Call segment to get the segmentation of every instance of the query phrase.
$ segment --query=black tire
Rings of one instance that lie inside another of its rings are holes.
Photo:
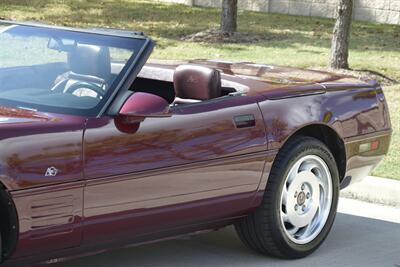
[[[0,263],[2,263],[2,258],[3,254],[1,253],[3,253],[2,248],[2,244],[1,231],[0,233]]]
[[[339,190],[339,176],[336,162],[332,154],[326,146],[317,139],[303,136],[299,136],[289,140],[279,152],[272,167],[267,184],[262,203],[254,212],[235,225],[236,230],[241,240],[250,248],[265,255],[287,259],[293,259],[305,257],[315,251],[323,242],[327,236],[333,224],[336,214]],[[315,155],[321,158],[325,162],[329,169],[332,182],[332,199],[331,206],[328,217],[320,233],[311,241],[305,244],[298,244],[294,242],[286,235],[282,225],[280,216],[281,204],[280,200],[285,178],[291,168],[298,160],[307,155]]]

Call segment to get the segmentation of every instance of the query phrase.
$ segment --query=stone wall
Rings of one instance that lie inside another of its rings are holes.
[[[239,7],[240,9],[264,12],[311,16],[333,18],[335,14],[338,0],[238,0]],[[354,0],[354,19],[357,20],[393,24],[400,24],[400,0]],[[179,3],[189,5],[215,7],[221,7],[221,0],[160,0],[158,1]]]

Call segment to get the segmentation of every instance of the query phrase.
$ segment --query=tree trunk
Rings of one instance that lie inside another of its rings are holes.
[[[348,69],[349,67],[348,61],[349,47],[349,43],[351,27],[353,6],[353,0],[339,0],[338,12],[338,16],[334,27],[333,34],[331,52],[330,64],[331,68],[338,69]]]
[[[221,27],[221,31],[225,33],[232,33],[236,31],[237,29],[237,0],[223,0],[222,3]]]

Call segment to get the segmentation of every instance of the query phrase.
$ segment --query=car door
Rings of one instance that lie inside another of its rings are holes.
[[[172,116],[163,118],[147,118],[139,124],[122,124],[117,117],[103,117],[89,120],[84,136],[84,170],[87,183],[84,194],[84,214],[85,220],[84,243],[92,243],[137,236],[177,227],[235,216],[244,210],[253,198],[260,181],[265,161],[266,141],[265,128],[262,121],[262,116],[255,98],[242,96],[233,96],[171,108]]]

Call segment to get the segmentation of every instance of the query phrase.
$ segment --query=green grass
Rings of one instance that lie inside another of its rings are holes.
[[[157,47],[151,57],[161,59],[190,59],[197,58],[242,60],[300,67],[319,67],[326,66],[328,61],[333,20],[327,19],[241,11],[238,18],[239,30],[269,36],[269,41],[252,44],[228,44],[194,43],[184,42],[179,39],[186,35],[211,28],[217,28],[219,24],[219,10],[212,8],[189,7],[182,5],[158,3],[154,1],[135,0],[0,0],[0,17],[9,18],[26,21],[40,21],[61,25],[85,27],[108,27],[132,29],[143,31],[157,41]],[[352,68],[373,70],[400,81],[400,26],[383,24],[354,22],[353,26],[350,56],[350,64]],[[399,124],[400,86],[393,86],[385,90],[388,97],[391,112],[394,131],[391,149],[388,157],[373,174],[381,176],[400,179],[400,129]]]
[[[219,10],[212,8],[189,7],[175,4],[169,5],[140,0],[6,0],[1,0],[0,5],[0,17],[13,18],[19,20],[28,20],[41,21],[62,25],[86,27],[95,26],[103,26],[141,30],[145,32],[159,43],[153,57],[160,58],[184,59],[189,58],[226,58],[304,67],[317,66],[325,66],[328,60],[333,20],[316,18],[252,12],[239,12],[239,30],[253,32],[270,36],[270,41],[258,43],[250,46],[246,44],[223,44],[189,43],[180,41],[180,37],[209,28],[216,28],[219,24]],[[372,69],[400,80],[400,26],[393,26],[356,22],[353,27],[350,60],[352,68]]]

